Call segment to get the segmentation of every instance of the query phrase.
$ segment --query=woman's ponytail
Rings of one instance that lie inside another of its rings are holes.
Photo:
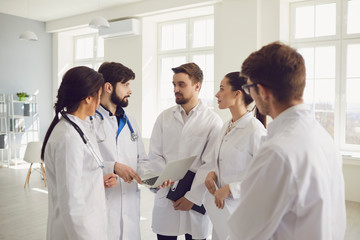
[[[45,148],[49,138],[54,128],[59,121],[58,113],[55,110],[55,116],[49,127],[45,136],[41,150],[41,158],[44,162],[44,158]]]

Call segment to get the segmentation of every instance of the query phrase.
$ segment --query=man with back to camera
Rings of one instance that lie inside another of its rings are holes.
[[[94,117],[95,127],[99,148],[104,160],[104,174],[114,172],[123,179],[115,188],[110,189],[106,189],[106,195],[108,211],[108,238],[114,240],[127,240],[129,239],[140,240],[140,191],[137,184],[134,180],[141,184],[141,181],[135,170],[140,171],[140,165],[148,159],[146,154],[139,129],[135,120],[132,116],[125,114],[124,108],[128,106],[128,99],[132,93],[130,86],[130,81],[136,77],[133,71],[127,67],[119,63],[113,62],[104,62],[97,71],[103,75],[105,83],[103,87],[100,104]]]
[[[169,161],[186,158],[196,155],[197,157],[190,168],[191,171],[195,172],[205,164],[205,161],[210,161],[212,157],[214,145],[221,128],[222,124],[220,117],[206,107],[198,98],[203,78],[202,70],[194,63],[188,63],[172,69],[174,73],[173,78],[174,91],[177,105],[162,112],[158,117],[154,126],[150,141],[149,158],[152,168],[158,171],[164,168],[165,164]],[[191,209],[194,204],[201,206],[205,195],[206,189],[204,182],[206,175],[196,174],[190,190],[182,197],[174,202],[165,197],[169,191],[169,187],[161,188],[156,194],[153,212],[152,229],[156,233],[159,240],[164,240],[177,239],[177,236],[185,234],[186,240],[197,239],[204,239],[210,234],[210,221],[207,214],[203,215]]]
[[[245,91],[253,97],[260,112],[269,115],[274,119],[268,126],[268,135],[255,156],[253,161],[249,168],[247,177],[241,186],[241,203],[229,220],[231,239],[281,239],[307,239],[326,240],[344,239],[346,224],[346,219],[342,165],[342,161],[331,137],[315,119],[314,114],[303,102],[303,92],[305,85],[305,70],[304,59],[296,50],[282,43],[274,42],[251,54],[242,65],[241,73],[248,78],[247,84],[242,86]]]

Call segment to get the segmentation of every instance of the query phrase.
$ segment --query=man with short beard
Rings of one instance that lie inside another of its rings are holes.
[[[177,105],[162,112],[157,119],[154,126],[150,142],[149,157],[149,162],[156,172],[163,169],[167,162],[193,156],[197,156],[189,170],[196,173],[190,189],[185,195],[176,201],[169,200],[166,196],[169,191],[169,187],[161,188],[156,194],[153,213],[152,229],[156,233],[159,240],[169,240],[177,239],[177,236],[185,234],[186,240],[199,239],[204,239],[210,234],[210,221],[207,214],[203,215],[197,211],[191,210],[194,204],[201,206],[206,190],[204,183],[206,175],[200,173],[202,166],[205,166],[206,161],[212,161],[213,155],[214,145],[221,128],[222,122],[219,116],[205,106],[198,98],[199,92],[201,88],[203,77],[203,71],[194,63],[188,63],[172,69],[174,73],[173,78],[173,82],[175,98]]]
[[[141,134],[134,118],[126,113],[124,109],[128,104],[128,100],[132,93],[130,86],[130,81],[136,77],[133,71],[127,67],[119,63],[111,62],[104,62],[100,67],[98,71],[103,75],[105,82],[102,93],[100,105],[97,110],[93,120],[100,152],[104,160],[104,174],[115,172],[122,179],[115,188],[110,189],[106,189],[106,195],[108,210],[108,239],[124,240],[131,239],[140,240],[140,192],[136,182],[142,183],[136,171],[140,171],[140,164],[147,161],[147,157],[141,137]]]

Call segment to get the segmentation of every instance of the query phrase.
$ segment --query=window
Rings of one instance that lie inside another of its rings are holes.
[[[96,70],[97,70],[103,61],[104,55],[104,42],[102,38],[99,38],[97,34],[89,34],[85,35],[79,36],[74,37],[74,65],[77,66],[87,66]]]
[[[212,16],[205,16],[207,17],[202,17],[186,19],[175,21],[159,23],[158,28],[159,35],[158,58],[158,69],[159,75],[158,90],[158,107],[159,113],[169,107],[175,105],[175,100],[173,90],[172,79],[173,73],[171,69],[172,68],[188,62],[195,62],[203,70],[204,78],[201,90],[199,96],[207,106],[212,106],[214,94],[214,56],[213,52],[214,40],[214,22]]]
[[[299,53],[304,57],[306,66],[306,85],[304,95],[304,101],[314,109],[317,120],[321,123],[326,130],[331,134],[341,150],[346,151],[360,151],[360,98],[358,92],[360,88],[360,15],[360,1],[356,0],[318,0],[316,1],[297,2],[291,4],[291,36],[290,41],[291,45],[298,49]]]

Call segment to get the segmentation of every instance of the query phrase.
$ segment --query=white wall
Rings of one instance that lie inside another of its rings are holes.
[[[345,200],[360,202],[360,158],[355,158],[343,157],[344,165],[343,164],[343,169],[345,185]]]
[[[35,21],[0,13],[0,30],[1,34],[0,39],[0,93],[13,94],[23,91],[32,94],[38,91],[37,99],[39,103],[40,131],[40,138],[42,140],[52,119],[52,106],[51,102],[52,94],[52,50],[51,52],[52,34],[45,33],[45,25],[43,22]],[[26,30],[31,30],[37,34],[39,41],[29,41],[19,40],[19,34]]]
[[[222,79],[227,73],[235,71],[240,71],[241,64],[246,57],[253,51],[257,50],[257,8],[258,2],[253,0],[243,0],[239,1],[233,0],[226,0],[216,4],[214,8],[215,36],[214,56],[215,58],[215,94],[218,90]],[[229,119],[231,115],[228,110],[219,110],[214,100],[214,109],[222,118],[224,122]]]
[[[129,113],[137,119],[138,124],[141,130],[142,108],[142,68],[142,42],[141,35],[137,36],[125,37],[110,39],[106,39],[104,45],[105,49],[105,53],[104,57],[105,61],[110,61],[119,62],[132,69],[136,76],[135,80],[131,80],[130,85],[133,93],[129,99],[129,104],[125,111]]]

